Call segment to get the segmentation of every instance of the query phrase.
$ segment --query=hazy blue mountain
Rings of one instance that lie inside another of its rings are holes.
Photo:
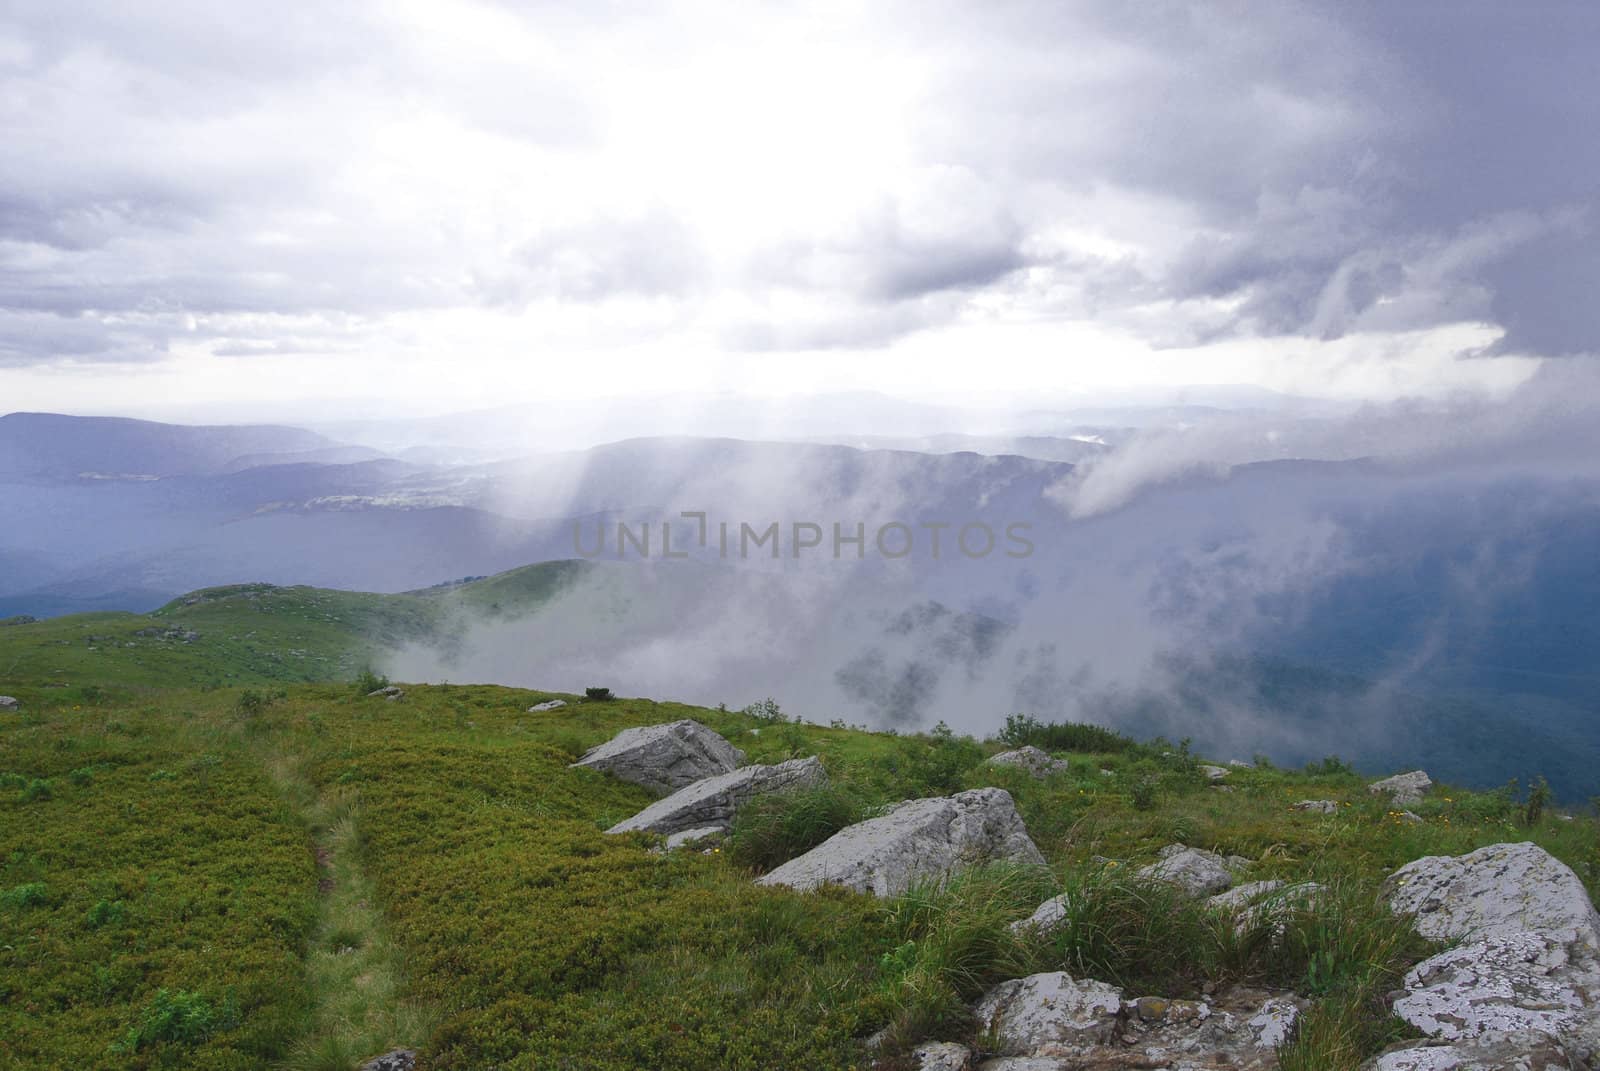
[[[0,417],[0,476],[44,478],[112,478],[157,477],[220,472],[240,465],[243,458],[264,462],[275,456],[349,453],[350,447],[301,428],[277,426],[186,426],[120,418],[67,416],[41,413],[13,413]]]

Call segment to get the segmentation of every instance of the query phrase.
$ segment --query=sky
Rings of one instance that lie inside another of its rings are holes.
[[[1595,242],[1600,7],[1575,0],[1299,3],[546,3],[278,3],[7,0],[0,17],[0,408],[119,413],[441,412],[497,404],[730,390],[768,396],[869,389],[917,399],[1015,404],[1186,384],[1248,384],[1296,395],[1359,401],[1508,395],[1545,364],[1592,358],[1600,332],[1600,243]]]

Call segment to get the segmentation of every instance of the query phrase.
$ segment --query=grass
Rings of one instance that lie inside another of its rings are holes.
[[[1052,730],[1067,768],[1044,779],[983,762],[1003,746],[941,731],[897,736],[793,722],[771,708],[734,713],[626,697],[527,714],[538,693],[486,686],[408,685],[397,703],[356,694],[365,630],[431,628],[448,600],[487,597],[505,613],[560,579],[531,573],[484,594],[471,584],[418,595],[364,619],[363,596],[329,601],[311,589],[223,588],[145,618],[103,614],[0,629],[0,670],[24,709],[0,722],[0,1068],[343,1068],[394,1046],[417,1046],[422,1069],[867,1067],[864,1037],[889,1026],[888,1055],[923,1036],[975,1041],[969,1002],[1001,978],[1058,969],[1173,998],[1236,982],[1294,989],[1315,1001],[1282,1057],[1285,1068],[1350,1069],[1396,1034],[1381,998],[1428,948],[1374,905],[1381,878],[1412,858],[1530,839],[1573,866],[1593,893],[1600,882],[1600,838],[1592,818],[1569,821],[1515,792],[1436,791],[1405,822],[1344,765],[1230,770],[1226,792],[1210,786],[1182,745],[1128,744],[1080,729]],[[749,879],[886,802],[994,784],[1010,790],[1048,868],[985,868],[893,900],[754,887]],[[650,801],[645,791],[568,763],[624,726],[700,719],[762,763],[818,753],[831,775],[829,788],[774,798],[744,812],[722,852],[654,854],[649,836],[609,837],[602,831]],[[1290,909],[1252,928],[1128,876],[1175,840],[1245,859],[1241,880],[1321,881],[1330,889],[1313,909]],[[1072,897],[1074,924],[1045,939],[1016,940],[1008,926],[1060,891]],[[1333,815],[1292,810],[1305,798],[1337,801]],[[200,639],[165,638],[180,623]]]

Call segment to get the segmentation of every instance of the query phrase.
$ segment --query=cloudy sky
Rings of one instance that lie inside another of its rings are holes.
[[[179,403],[238,413],[289,401],[369,400],[412,412],[619,393],[873,389],[926,398],[1039,398],[1172,383],[1249,383],[1301,394],[1378,399],[1512,388],[1544,361],[1583,359],[1600,338],[1600,243],[1596,243],[1600,6],[1581,2],[1163,3],[667,4],[443,3],[5,0],[0,16],[0,407],[155,414]]]

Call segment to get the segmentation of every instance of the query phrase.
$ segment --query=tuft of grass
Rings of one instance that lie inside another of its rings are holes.
[[[858,794],[848,788],[831,784],[818,787],[762,796],[739,811],[730,830],[726,846],[729,856],[736,864],[760,871],[769,870],[817,846],[840,830],[864,818],[866,807]]]
[[[1055,893],[1055,882],[1046,868],[1011,864],[994,864],[960,871],[946,882],[920,884],[884,906],[885,914],[900,943],[880,957],[882,984],[893,1010],[886,1045],[900,1050],[928,1037],[970,1034],[971,1018],[968,1002],[990,985],[1008,976],[1020,957],[1019,944],[1009,925]]]

